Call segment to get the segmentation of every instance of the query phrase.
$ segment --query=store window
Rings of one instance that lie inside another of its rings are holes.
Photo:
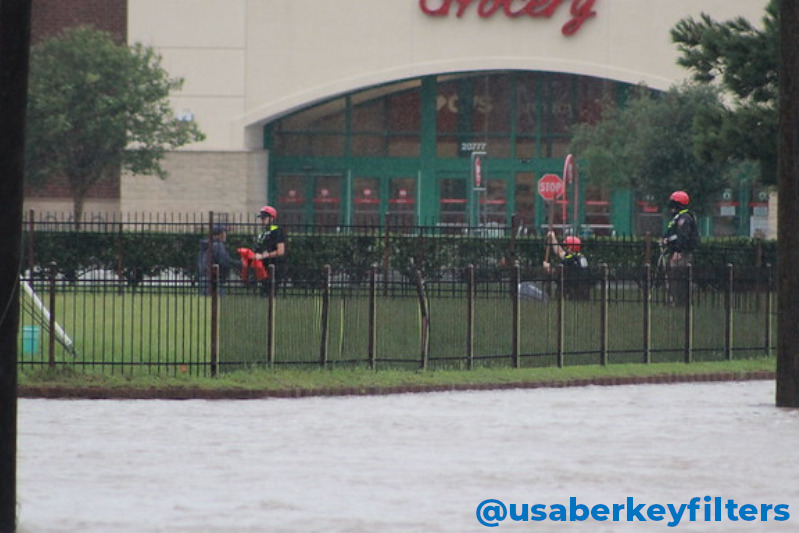
[[[505,226],[507,222],[507,209],[508,203],[507,196],[508,182],[504,179],[490,179],[486,181],[485,191],[480,194],[480,204],[481,214],[480,218],[481,224]]]
[[[288,225],[304,224],[306,222],[307,200],[307,195],[305,191],[306,185],[305,177],[300,175],[288,175],[286,176],[278,176],[276,181],[277,185],[277,196],[276,207],[278,211],[281,224]]]
[[[351,96],[352,155],[356,156],[369,157],[418,157],[420,153],[421,98],[419,90],[420,82],[417,80],[368,90]]]
[[[274,133],[274,151],[284,156],[297,157],[328,157],[343,156],[345,152],[346,130],[346,98],[339,98],[295,114],[276,122]]]
[[[456,232],[467,225],[467,180],[460,178],[445,178],[440,180],[440,188],[439,201],[440,205],[439,214],[441,226],[451,228]]]
[[[511,145],[509,135],[511,128],[511,109],[512,78],[507,74],[440,76],[436,101],[437,151],[438,157],[456,157],[465,155],[468,150],[464,150],[464,146],[478,143],[490,145],[492,157],[506,158],[511,156]]]
[[[320,228],[325,228],[333,230],[341,223],[341,178],[338,176],[314,176],[313,221],[314,225]]]
[[[653,236],[657,236],[661,235],[663,231],[664,217],[660,206],[653,195],[645,195],[638,198],[636,203],[638,207],[636,222],[636,233],[641,236],[648,234]]]
[[[515,178],[515,214],[517,219],[517,223],[522,229],[523,233],[535,233],[535,206],[537,190],[535,176],[533,172],[518,172]]]
[[[355,178],[353,181],[354,194],[353,203],[353,223],[357,226],[367,226],[372,227],[380,225],[380,198],[379,181],[375,178]]]
[[[539,93],[538,89],[539,81],[536,73],[519,73],[517,77],[516,92],[516,106],[518,118],[516,141],[516,154],[518,158],[530,160],[538,155],[538,145],[540,122],[539,117],[541,104],[539,100]]]
[[[389,182],[389,192],[388,221],[391,226],[411,226],[415,224],[416,194],[416,181],[412,178],[392,178]]]
[[[604,110],[613,105],[617,98],[615,89],[617,84],[611,81],[588,77],[578,77],[577,84],[578,119],[580,123],[595,124],[601,120]]]
[[[545,119],[543,123],[543,137],[542,156],[560,158],[567,155],[570,138],[569,130],[575,119],[575,109],[574,76],[553,74],[548,78],[545,111]]]
[[[583,226],[585,233],[605,236],[613,234],[614,229],[611,220],[609,190],[596,186],[588,186],[585,190],[585,199],[584,203],[585,215],[585,222]]]

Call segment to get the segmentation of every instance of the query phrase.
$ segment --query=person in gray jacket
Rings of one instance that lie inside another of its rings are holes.
[[[222,292],[224,282],[229,278],[231,269],[242,269],[242,262],[237,258],[230,257],[225,244],[227,235],[227,228],[221,224],[215,224],[212,229],[212,239],[202,238],[200,241],[200,247],[197,259],[198,277],[200,294],[205,295],[210,294],[210,289],[209,282],[211,265],[215,264],[219,265],[219,290]]]

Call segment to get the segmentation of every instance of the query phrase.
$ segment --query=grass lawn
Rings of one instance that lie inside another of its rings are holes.
[[[66,368],[28,370],[20,373],[19,379],[21,395],[48,395],[47,390],[61,392],[50,396],[66,395],[102,397],[102,391],[109,393],[129,391],[152,391],[152,397],[159,397],[159,391],[184,391],[183,397],[202,396],[203,391],[218,391],[223,398],[225,390],[235,397],[235,392],[293,392],[300,391],[333,394],[341,393],[352,394],[375,392],[399,392],[402,387],[410,387],[409,391],[513,386],[585,384],[592,381],[607,384],[611,378],[655,378],[668,376],[678,380],[696,376],[700,379],[709,379],[709,375],[723,375],[725,379],[743,378],[753,374],[768,375],[775,371],[776,359],[764,357],[744,360],[693,363],[613,364],[605,366],[590,365],[559,368],[481,368],[469,371],[451,370],[434,370],[422,371],[390,370],[372,371],[362,367],[325,370],[278,368],[273,370],[255,369],[226,373],[214,378],[186,374],[125,376],[77,372]]]
[[[402,387],[433,388],[462,388],[509,384],[561,383],[615,378],[717,374],[737,375],[775,371],[775,358],[766,357],[766,329],[774,329],[756,295],[745,294],[736,300],[729,330],[725,330],[724,300],[713,295],[698,297],[691,318],[692,363],[684,364],[686,339],[684,310],[654,303],[650,311],[650,364],[644,364],[644,313],[634,291],[627,295],[618,290],[606,310],[607,365],[600,365],[601,309],[599,302],[566,302],[563,312],[562,333],[564,368],[557,368],[558,308],[554,302],[522,301],[519,310],[518,351],[520,368],[513,368],[512,302],[507,295],[478,297],[474,302],[474,360],[468,360],[466,299],[436,294],[429,296],[430,346],[427,370],[420,371],[420,312],[415,297],[379,297],[376,307],[375,361],[378,372],[369,369],[369,299],[360,294],[333,293],[324,338],[321,320],[321,298],[317,295],[281,297],[276,302],[275,367],[266,367],[266,299],[247,295],[222,297],[219,316],[219,377],[210,377],[210,301],[192,292],[178,291],[174,293],[58,293],[54,312],[77,347],[75,356],[55,345],[54,367],[48,365],[46,337],[42,331],[38,350],[21,356],[20,379],[22,393],[37,389],[92,390],[321,391],[356,393],[361,390],[388,390]],[[325,368],[320,367],[320,347],[326,348]],[[731,341],[731,353],[724,354],[726,333]],[[23,326],[35,317],[30,312],[23,316]]]

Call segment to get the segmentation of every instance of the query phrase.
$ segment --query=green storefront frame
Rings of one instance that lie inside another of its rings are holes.
[[[275,136],[282,134],[277,122],[265,126],[264,146],[270,152],[268,175],[268,198],[285,212],[293,213],[286,221],[304,224],[349,225],[365,222],[381,225],[399,213],[403,224],[422,225],[450,224],[449,220],[461,205],[457,199],[442,197],[442,179],[447,190],[459,179],[465,192],[463,226],[480,225],[490,219],[494,224],[511,226],[515,214],[529,230],[537,232],[547,223],[547,205],[541,197],[530,190],[541,176],[550,173],[562,175],[565,154],[545,154],[567,144],[563,134],[547,133],[556,118],[555,103],[547,100],[555,81],[571,96],[557,104],[566,110],[578,108],[578,92],[585,77],[540,72],[524,87],[535,96],[525,104],[536,116],[535,127],[520,134],[524,128],[519,93],[519,72],[502,72],[510,89],[508,120],[503,131],[475,132],[468,129],[478,111],[467,105],[469,111],[457,113],[455,131],[442,133],[437,120],[443,104],[438,76],[428,76],[417,80],[419,122],[417,130],[392,132],[397,137],[408,135],[418,138],[417,154],[412,157],[393,156],[369,157],[353,155],[354,136],[369,136],[355,123],[356,93],[342,97],[340,109],[344,116],[331,131],[310,129],[290,134],[336,137],[340,153],[332,155],[285,155],[275,148]],[[618,234],[632,234],[634,213],[629,198],[614,195],[609,200],[613,231]],[[486,73],[475,73],[448,83],[455,89],[448,102],[477,101],[475,86],[490,79]],[[474,192],[472,150],[484,151],[481,178],[496,194]],[[575,216],[571,197],[565,210],[569,224],[585,222],[585,208],[581,203]],[[442,154],[440,144],[443,137],[459,146],[457,150]],[[614,83],[616,99],[626,98],[627,85]],[[284,183],[302,183],[287,192]],[[586,194],[584,178],[580,184],[580,198]],[[375,137],[386,136],[384,131],[375,131]],[[325,181],[338,184],[331,187],[324,186]],[[563,206],[555,206],[559,217]],[[501,147],[499,156],[493,146]]]

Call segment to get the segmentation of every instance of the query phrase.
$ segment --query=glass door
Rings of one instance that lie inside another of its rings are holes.
[[[307,186],[305,177],[298,175],[278,175],[276,181],[276,188],[277,196],[275,204],[279,215],[280,224],[291,225],[305,224],[307,220],[307,213],[309,206],[307,200],[306,188]]]
[[[416,217],[416,181],[412,178],[391,178],[389,181],[389,195],[388,218],[389,224],[393,226],[408,227],[415,225]]]
[[[375,178],[355,178],[353,181],[353,189],[354,193],[353,202],[353,222],[355,226],[359,226],[376,227],[380,225],[380,206],[381,202],[380,197],[379,181]]]
[[[464,178],[443,178],[439,180],[439,225],[448,228],[453,228],[454,232],[460,233],[462,229],[466,227],[468,223],[468,211],[467,180]]]
[[[515,193],[514,198],[515,212],[517,219],[517,223],[522,232],[526,234],[536,234],[536,210],[535,212],[537,190],[535,175],[533,172],[517,172],[515,178]]]
[[[488,226],[505,226],[507,222],[507,182],[503,179],[490,179],[486,181],[486,187],[479,200],[481,213],[480,214],[480,224]]]
[[[337,175],[331,176],[315,176],[312,178],[314,195],[313,200],[314,207],[313,212],[313,224],[321,228],[327,227],[333,229],[340,224],[341,216],[341,205],[342,183],[341,177]]]

